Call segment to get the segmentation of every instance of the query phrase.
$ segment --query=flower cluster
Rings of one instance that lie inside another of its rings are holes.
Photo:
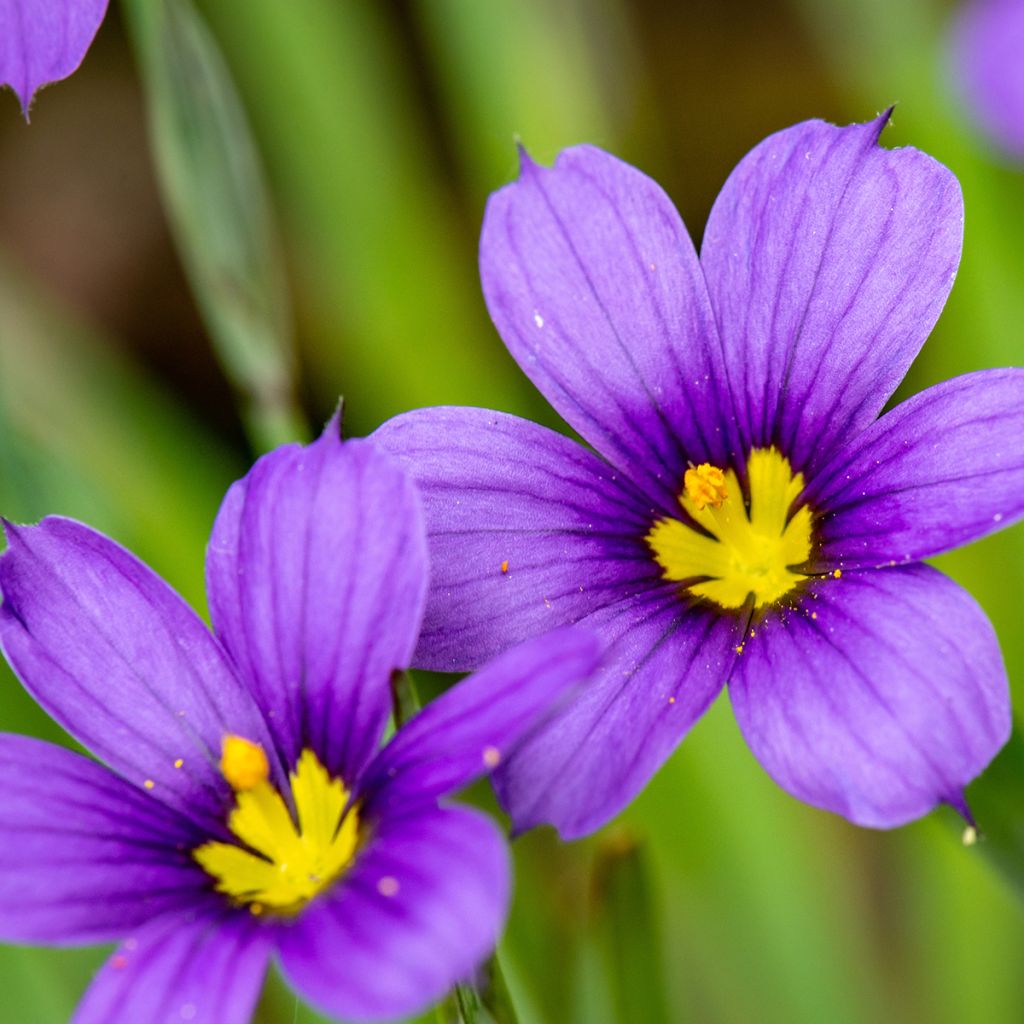
[[[765,140],[737,166],[714,206],[699,258],[672,203],[645,175],[592,146],[566,150],[550,170],[523,156],[520,178],[491,197],[480,243],[483,292],[511,355],[590,448],[513,416],[479,409],[431,408],[397,416],[367,441],[341,442],[337,418],[313,445],[277,448],[228,491],[211,535],[205,568],[213,632],[158,577],[112,541],[74,521],[49,517],[33,528],[5,524],[9,548],[0,559],[0,646],[27,689],[97,760],[28,738],[0,734],[0,935],[13,942],[121,942],[86,994],[77,1022],[242,1022],[249,1019],[271,956],[308,1001],[346,1019],[381,1019],[417,1011],[472,971],[493,947],[507,908],[510,875],[504,839],[489,820],[444,798],[488,771],[517,831],[548,821],[569,838],[595,830],[633,798],[727,683],[742,734],[771,776],[796,797],[870,827],[898,826],[944,801],[970,817],[962,793],[1009,735],[1008,685],[992,626],[967,592],[921,561],[1024,516],[1024,370],[975,372],[929,389],[880,415],[937,319],[958,269],[964,212],[956,178],[924,153],[878,146],[887,115],[865,125],[798,124]],[[408,666],[476,673],[427,706],[383,745],[394,673]],[[38,75],[22,70],[22,99]]]

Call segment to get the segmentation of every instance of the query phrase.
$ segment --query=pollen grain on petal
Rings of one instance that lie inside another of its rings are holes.
[[[377,883],[377,889],[380,894],[386,897],[394,897],[399,891],[400,886],[398,880],[392,876],[382,876]]]

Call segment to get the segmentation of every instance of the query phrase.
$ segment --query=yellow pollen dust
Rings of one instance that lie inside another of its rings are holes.
[[[224,739],[221,771],[236,793],[236,804],[227,825],[239,843],[211,841],[193,850],[194,858],[216,882],[216,889],[259,915],[269,911],[286,915],[296,912],[331,884],[352,861],[359,840],[359,819],[356,807],[348,807],[349,795],[340,779],[333,779],[311,750],[304,750],[288,780],[298,822],[270,780],[266,754],[259,745],[232,735]]]
[[[802,474],[794,474],[787,459],[773,447],[753,450],[748,460],[749,503],[746,499],[735,472],[704,464],[687,470],[679,500],[686,513],[705,533],[678,519],[666,518],[656,521],[645,538],[666,579],[683,583],[691,594],[711,600],[724,609],[741,609],[752,599],[755,610],[776,603],[806,577],[800,570],[810,557],[812,545],[812,510],[805,504],[790,516],[790,509],[805,485]]]

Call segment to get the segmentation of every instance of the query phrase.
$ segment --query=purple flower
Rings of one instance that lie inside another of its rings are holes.
[[[597,641],[569,629],[515,649],[425,708],[377,751],[390,712],[390,674],[409,662],[422,618],[428,566],[420,505],[405,475],[368,442],[340,442],[336,421],[314,445],[282,447],[263,458],[226,496],[209,543],[206,578],[216,637],[164,582],[114,542],[80,524],[53,517],[32,528],[7,526],[9,549],[0,560],[0,638],[7,658],[35,699],[106,765],[33,739],[0,733],[0,936],[15,942],[73,944],[122,940],[77,1009],[76,1024],[201,1022],[227,1024],[248,1020],[272,954],[299,993],[326,1012],[361,1020],[405,1015],[434,1000],[477,965],[493,946],[507,910],[509,867],[504,839],[488,818],[437,801],[504,759],[557,697],[595,665]]]
[[[972,0],[963,7],[954,25],[953,36],[954,73],[963,96],[983,132],[1001,149],[1013,158],[1024,159],[1024,0]]]
[[[481,242],[482,285],[491,316],[514,358],[563,417],[595,450],[510,415],[475,409],[425,409],[390,420],[375,437],[409,464],[424,494],[433,572],[424,628],[413,663],[438,669],[467,669],[524,638],[561,623],[586,622],[603,636],[608,650],[604,667],[570,709],[548,724],[495,775],[500,796],[519,828],[547,821],[572,838],[606,822],[640,790],[726,683],[741,730],[762,765],[789,793],[865,825],[890,828],[946,801],[964,810],[962,790],[1006,740],[1010,727],[1006,674],[989,621],[968,593],[920,561],[1006,525],[1024,513],[1024,371],[976,372],[930,389],[878,418],[940,313],[955,276],[961,248],[963,213],[958,183],[947,169],[915,149],[888,151],[876,145],[885,117],[841,129],[815,120],[770,136],[739,163],[713,207],[699,260],[677,212],[655,182],[597,148],[565,150],[551,170],[523,158],[520,178],[489,199]]]
[[[40,87],[67,77],[75,71],[81,63],[105,15],[108,0],[0,0],[0,86],[10,85],[18,97],[26,120],[33,95]]]

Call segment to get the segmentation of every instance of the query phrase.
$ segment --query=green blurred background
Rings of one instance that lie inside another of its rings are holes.
[[[206,0],[194,11],[177,0],[129,0],[113,7],[80,73],[38,96],[27,128],[11,91],[0,93],[0,512],[27,522],[53,511],[82,518],[128,544],[203,610],[202,550],[221,495],[261,447],[316,429],[344,393],[348,432],[361,435],[403,408],[442,403],[487,405],[558,425],[505,352],[486,316],[476,276],[476,241],[486,195],[515,174],[517,137],[543,162],[577,141],[597,142],[644,169],[666,186],[698,240],[715,194],[734,163],[766,134],[807,117],[862,121],[899,102],[885,145],[915,144],[949,165],[964,185],[967,215],[964,261],[950,303],[902,393],[980,367],[1022,363],[1024,326],[1024,170],[1000,165],[957,104],[945,65],[952,4],[930,0],[710,0],[670,3],[659,0]],[[501,957],[525,1024],[708,1022],[1021,1021],[1024,1002],[1020,746],[1008,752],[969,794],[993,839],[969,849],[959,844],[959,823],[946,811],[893,833],[870,832],[795,802],[774,786],[747,751],[722,699],[624,816],[591,839],[565,847],[543,829],[516,842],[517,894]],[[0,950],[0,1020],[64,1021],[104,951]],[[1016,695],[1024,686],[1020,585],[1024,577],[1024,532],[1018,527],[939,561],[979,598],[998,628]],[[0,726],[55,738],[59,733],[0,668]],[[272,982],[258,1020],[305,1024],[318,1018]]]

